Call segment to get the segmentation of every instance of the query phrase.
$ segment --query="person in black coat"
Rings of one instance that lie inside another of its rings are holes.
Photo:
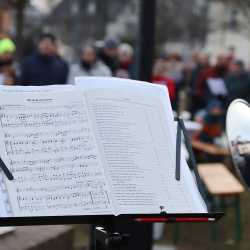
[[[30,85],[45,85],[62,84],[66,84],[69,70],[68,64],[58,55],[57,50],[56,37],[52,34],[47,33],[40,35],[37,46],[37,51],[32,55],[25,60],[21,66],[21,71],[20,78],[18,82],[19,85],[29,86]]]
[[[108,66],[108,67],[111,71],[113,76],[115,76],[116,72],[119,68],[118,53],[118,51],[119,41],[115,39],[107,39],[104,44],[104,47],[99,50],[98,56],[101,61]]]

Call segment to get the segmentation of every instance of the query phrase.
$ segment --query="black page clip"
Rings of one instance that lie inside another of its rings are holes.
[[[164,206],[160,206],[160,214],[167,214]]]
[[[202,182],[199,175],[195,158],[192,148],[189,136],[185,127],[184,121],[181,118],[175,117],[175,121],[177,121],[177,129],[176,148],[176,180],[180,181],[181,161],[181,138],[182,132],[184,137],[184,142],[190,157],[190,164],[195,176],[198,188],[199,191],[203,198],[205,197],[205,193],[203,188],[202,186]]]
[[[181,162],[181,141],[182,143],[181,137],[182,131],[181,127],[179,123],[180,123],[178,119],[177,121],[178,121],[177,125],[177,129],[176,144],[176,166],[175,177],[177,181],[180,181]]]
[[[2,160],[0,157],[0,167],[1,169],[4,173],[8,179],[9,180],[14,180],[14,178],[12,174],[9,169],[8,169],[6,165]]]

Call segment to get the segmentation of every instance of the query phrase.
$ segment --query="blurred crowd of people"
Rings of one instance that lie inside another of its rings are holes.
[[[22,60],[19,65],[15,61],[15,53],[16,47],[13,41],[8,38],[4,38],[0,39],[0,84],[13,85],[39,85],[62,84],[74,84],[74,76],[113,76],[125,78],[133,78],[133,69],[132,65],[134,56],[133,48],[130,44],[121,43],[116,39],[106,39],[102,47],[98,47],[93,44],[85,44],[81,49],[77,63],[70,64],[59,54],[57,40],[53,34],[48,33],[44,33],[39,36],[36,47],[36,49],[33,54]]]
[[[241,98],[250,101],[250,73],[243,61],[236,58],[234,48],[230,48],[227,53],[218,55],[214,64],[212,64],[208,54],[195,54],[193,58],[193,63],[192,67],[186,70],[186,83],[189,102],[188,108],[193,118],[198,122],[202,124],[202,130],[195,135],[193,139],[193,146],[196,151],[196,155],[206,162],[211,161],[217,162],[222,160],[229,154],[225,132],[226,111],[229,105],[234,99]]]
[[[243,61],[236,57],[234,48],[229,48],[227,53],[218,54],[214,61],[207,53],[193,53],[192,57],[188,60],[184,60],[180,55],[175,53],[167,55],[164,54],[156,59],[152,81],[155,83],[165,84],[168,88],[170,97],[174,110],[178,112],[185,110],[185,114],[188,114],[188,118],[193,120],[201,125],[201,129],[192,135],[192,144],[198,160],[206,162],[213,162],[223,161],[229,153],[225,131],[225,125],[226,111],[229,105],[234,99],[241,98],[250,102],[250,71]]]
[[[24,59],[17,65],[15,55],[16,46],[10,38],[4,38],[0,39],[0,84],[37,85],[62,84],[73,84],[75,76],[113,76],[123,78],[135,78],[135,62],[134,49],[129,43],[122,43],[117,39],[106,39],[101,46],[94,44],[85,44],[81,49],[76,63],[69,64],[66,59],[61,56],[58,51],[57,38],[52,34],[48,33],[44,33],[39,36],[37,42],[36,49],[33,54]],[[232,47],[227,54],[222,54],[218,55],[216,62],[212,64],[209,55],[204,53],[194,53],[189,60],[183,60],[180,54],[176,53],[168,54],[162,54],[156,58],[153,71],[152,82],[165,85],[168,87],[171,100],[175,109],[178,109],[180,92],[185,91],[188,97],[185,107],[194,115],[198,111],[204,109],[212,97],[218,98],[225,103],[239,97],[246,99],[250,99],[250,91],[248,86],[250,80],[249,73],[245,66],[243,61],[237,59],[234,54],[234,50]],[[224,93],[221,93],[223,86],[225,87]],[[218,85],[217,89],[214,85]]]
[[[245,66],[244,62],[235,57],[235,53],[234,48],[230,48],[227,53],[218,55],[215,63],[212,63],[209,54],[203,53],[193,53],[192,57],[188,60],[184,59],[179,53],[163,54],[156,58],[152,74],[152,83],[165,85],[168,88],[171,101],[175,110],[184,109],[190,113],[190,118],[202,124],[202,130],[194,136],[193,141],[194,148],[201,152],[211,154],[216,153],[217,156],[223,156],[228,152],[218,147],[214,147],[216,139],[223,135],[225,126],[225,112],[228,105],[231,101],[237,98],[242,98],[250,102],[250,70]],[[102,46],[97,46],[97,44],[85,44],[81,49],[78,60],[74,64],[69,64],[66,59],[61,56],[58,51],[58,45],[56,37],[52,34],[48,33],[44,33],[39,36],[37,42],[36,49],[33,54],[24,59],[18,64],[15,59],[15,53],[16,47],[13,41],[8,38],[4,38],[0,39],[0,84],[11,85],[22,85],[27,86],[32,85],[73,84],[76,76],[110,76],[135,79],[135,62],[134,49],[129,43],[122,43],[116,39],[108,39],[103,42]],[[182,96],[183,92],[185,97],[183,101]]]

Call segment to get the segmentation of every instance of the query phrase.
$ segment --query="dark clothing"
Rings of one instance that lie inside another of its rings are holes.
[[[223,132],[223,116],[221,115],[217,115],[207,114],[204,118],[203,128],[200,134],[200,138],[199,138],[202,142],[215,144],[215,138],[222,136]]]
[[[250,79],[249,75],[245,72],[243,72],[237,75],[233,74],[228,75],[225,80],[226,87],[228,91],[228,101],[230,102],[235,99],[240,98],[250,101]]]
[[[202,126],[203,125],[202,129],[200,133],[196,135],[196,140],[198,140],[203,143],[211,144],[212,145],[216,145],[216,139],[222,136],[223,134],[223,126],[224,120],[223,115],[218,115],[207,113],[204,118]],[[195,150],[195,154],[197,158],[198,162],[223,162],[224,158],[224,157],[220,155],[210,154],[199,150]]]
[[[113,76],[114,75],[115,75],[117,70],[119,69],[119,63],[117,59],[118,58],[114,58],[107,55],[105,53],[103,50],[101,50],[98,55],[100,60],[106,65],[107,65],[110,70],[111,70]]]
[[[209,67],[210,66],[206,66],[199,64],[197,64],[195,68],[192,70],[191,75],[189,80],[190,92],[193,95],[191,96],[196,95],[197,95],[197,88],[199,88],[195,85],[197,85],[197,80],[200,74],[205,68]]]
[[[69,70],[68,64],[64,60],[58,56],[51,57],[43,56],[38,53],[35,53],[24,61],[23,65],[21,67],[21,73],[20,78],[18,82],[21,85],[27,86],[32,85],[38,86],[43,85],[66,84]]]
[[[199,93],[198,83],[198,79],[201,73],[204,69],[209,68],[209,66],[208,65],[204,66],[204,65],[199,64],[192,70],[189,82],[189,91],[191,104],[190,105],[190,111],[193,116],[196,112],[204,107],[204,101],[202,97],[198,95],[201,93]]]

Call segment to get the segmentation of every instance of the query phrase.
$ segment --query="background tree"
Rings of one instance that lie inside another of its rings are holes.
[[[190,1],[174,0],[158,0],[157,7],[157,41],[160,43],[167,41],[175,41],[177,40],[191,44],[197,43],[202,43],[205,41],[209,23],[208,18],[208,1],[188,0]]]
[[[23,39],[24,41],[23,34],[24,25],[25,13],[25,9],[29,1],[27,0],[11,0],[9,1],[14,10],[15,16],[15,25],[16,37],[15,37],[17,44],[17,58],[21,58],[23,50]]]

